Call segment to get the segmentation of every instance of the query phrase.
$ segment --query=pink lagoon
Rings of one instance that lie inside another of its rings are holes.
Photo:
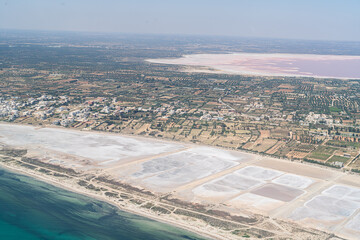
[[[186,55],[180,58],[172,59],[149,59],[148,62],[164,64],[172,64],[196,67],[202,67],[195,70],[200,71],[235,74],[271,76],[299,76],[325,78],[360,79],[360,56],[336,55],[322,55],[300,54],[269,54],[247,53],[233,53],[229,54],[202,54]]]

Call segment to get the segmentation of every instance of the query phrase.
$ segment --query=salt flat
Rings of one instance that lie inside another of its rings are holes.
[[[104,165],[127,161],[132,159],[159,154],[166,152],[178,150],[184,147],[180,144],[175,144],[159,141],[150,141],[139,138],[132,138],[109,134],[105,135],[100,133],[74,131],[64,129],[44,128],[36,129],[36,127],[16,125],[0,124],[0,129],[1,137],[0,141],[9,145],[36,148],[38,151],[47,152],[51,162],[62,162],[66,165],[59,153],[65,153],[75,157],[85,158],[96,164]]]
[[[230,54],[200,54],[186,55],[180,58],[172,59],[150,59],[146,61],[153,63],[183,65],[187,66],[208,67],[206,68],[196,68],[190,71],[202,72],[207,72],[211,71],[217,73],[240,74],[251,75],[274,76],[292,76],[323,77],[353,79],[360,79],[360,56],[330,55],[295,54],[270,54],[248,53],[232,53]]]
[[[263,212],[268,212],[268,211],[279,207],[283,205],[283,202],[278,200],[265,197],[255,194],[249,193],[245,193],[229,201],[228,203],[235,207],[240,209],[243,208],[254,208],[259,210]]]
[[[354,214],[360,207],[360,189],[347,186],[338,185],[334,185],[319,194],[305,203],[304,206],[299,208],[294,211],[291,217],[296,220],[310,218],[322,221],[327,221],[329,218],[333,220],[341,220]]]
[[[131,175],[133,182],[138,182],[140,185],[143,184],[147,187],[159,191],[168,191],[168,190],[210,175],[215,174],[224,170],[235,166],[242,162],[246,161],[247,157],[241,154],[235,154],[231,152],[209,147],[195,147],[190,149],[149,160],[135,166],[138,170]],[[120,171],[116,172],[121,175],[125,175]]]
[[[213,181],[200,186],[194,189],[193,191],[196,196],[205,198],[210,197],[210,198],[215,197],[225,197],[225,196],[229,197],[234,196],[238,194],[242,191],[248,190],[254,187],[259,186],[265,184],[265,182],[254,179],[234,173],[232,173]]]
[[[350,220],[346,226],[346,228],[356,231],[360,231],[360,214],[357,214],[351,221]]]
[[[359,177],[330,169],[251,154],[192,144],[184,144],[138,137],[121,136],[112,134],[88,132],[54,128],[39,128],[8,124],[0,124],[0,144],[24,148],[28,149],[28,156],[37,158],[50,163],[73,168],[79,171],[91,171],[95,170],[96,174],[104,174],[118,180],[147,189],[159,194],[170,193],[182,200],[222,207],[226,206],[226,210],[236,213],[240,213],[245,210],[283,219],[290,219],[302,224],[327,230],[351,239],[357,239],[360,233],[359,225],[360,221],[360,196]]]
[[[284,172],[272,169],[249,165],[212,181],[199,186],[192,190],[196,198],[211,202],[211,199],[223,199],[236,208],[242,208],[251,201],[254,208],[267,212],[295,199],[304,193],[304,189],[308,188],[315,181],[307,177],[292,174],[288,174]]]
[[[253,166],[249,166],[249,167],[244,168],[237,171],[235,172],[238,174],[261,180],[269,180],[273,179],[278,176],[284,173],[282,172],[270,169]]]
[[[285,174],[278,178],[273,181],[275,183],[279,184],[296,188],[300,189],[304,189],[310,186],[314,181],[308,178],[297,175],[291,174]]]

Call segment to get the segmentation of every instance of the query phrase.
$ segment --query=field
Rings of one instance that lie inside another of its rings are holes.
[[[312,159],[325,161],[331,156],[330,154],[326,154],[318,152],[314,152],[310,154],[309,157],[310,158]]]
[[[358,157],[355,161],[350,164],[350,167],[353,169],[358,169],[356,170],[360,169],[360,162]]]
[[[349,142],[333,140],[329,140],[326,144],[331,146],[342,147],[346,148],[347,147],[351,147],[358,148],[360,147],[360,143],[356,142]]]
[[[249,143],[244,146],[244,148],[250,150],[258,152],[265,152],[273,147],[278,141],[275,139],[261,139],[253,143]]]
[[[335,155],[331,157],[328,161],[329,163],[338,162],[343,162],[344,164],[348,162],[350,159],[346,157],[338,156]]]
[[[326,161],[336,150],[335,148],[326,146],[319,146],[316,150],[311,153],[308,157],[312,159],[317,160]]]

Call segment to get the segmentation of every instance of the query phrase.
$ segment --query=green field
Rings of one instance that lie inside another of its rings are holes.
[[[332,147],[326,146],[320,146],[313,152],[316,152],[326,154],[330,154],[330,155],[334,153],[337,149]]]
[[[340,147],[353,147],[357,148],[360,147],[360,143],[356,142],[349,142],[341,141],[333,140],[329,140],[326,144],[328,145]]]
[[[334,156],[331,157],[328,161],[329,163],[338,162],[343,162],[344,164],[350,160],[350,158],[339,156],[334,155]]]
[[[327,160],[331,155],[332,154],[328,154],[317,152],[313,152],[307,157],[314,159],[323,160]]]
[[[339,112],[342,110],[336,107],[329,107],[330,112]]]
[[[320,160],[327,160],[337,149],[332,147],[326,146],[319,146],[318,148],[309,155],[307,156],[310,158]]]

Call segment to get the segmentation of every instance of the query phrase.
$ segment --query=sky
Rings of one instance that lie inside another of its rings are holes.
[[[320,40],[360,41],[360,0],[0,0],[0,29],[49,30],[96,32],[134,33],[149,34],[175,34],[232,36],[274,38]]]

